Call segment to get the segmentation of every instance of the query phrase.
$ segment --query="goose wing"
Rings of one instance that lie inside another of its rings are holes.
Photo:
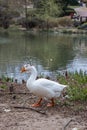
[[[34,82],[34,86],[39,87],[41,87],[45,89],[46,88],[50,89],[54,91],[62,91],[63,89],[64,88],[68,86],[60,84],[57,82],[46,79],[40,78],[42,79],[39,79]]]

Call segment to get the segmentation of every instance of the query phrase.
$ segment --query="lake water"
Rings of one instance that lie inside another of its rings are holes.
[[[16,31],[14,32],[0,32],[0,75],[6,75],[10,77],[16,78],[20,80],[22,78],[26,78],[26,76],[25,75],[20,73],[20,69],[23,64],[28,63],[35,65],[38,71],[38,75],[42,75],[49,76],[54,75],[54,76],[60,72],[69,71],[73,72],[82,70],[83,71],[87,71],[87,36],[82,34],[59,34],[55,32],[56,33],[42,33],[24,32]]]

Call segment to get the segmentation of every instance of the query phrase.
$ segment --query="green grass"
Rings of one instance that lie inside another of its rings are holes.
[[[78,74],[78,72],[73,73],[69,73],[67,72],[68,74],[68,78],[67,79],[64,75],[58,74],[58,82],[64,84],[68,85],[69,86],[66,91],[67,94],[69,98],[67,98],[71,101],[87,101],[87,74],[82,72],[81,70]],[[7,82],[13,82],[12,79],[8,78],[4,76],[2,76],[3,85],[2,83],[0,86],[0,88],[5,89],[8,87],[4,84]]]
[[[69,97],[70,100],[75,101],[79,101],[77,100],[83,101],[87,101],[87,76],[84,72],[84,75],[81,71],[80,73],[76,72],[73,74],[68,74],[68,79],[67,79],[63,76],[58,77],[58,81],[63,84],[68,84],[69,86],[68,90],[67,88],[67,93]]]
[[[5,76],[3,74],[2,77],[0,79],[1,83],[0,81],[0,88],[4,90],[7,89],[8,86],[5,84],[8,82],[12,83],[13,81],[13,79]]]
[[[6,82],[13,82],[13,79],[5,76],[3,75],[2,74],[1,81],[5,83]]]
[[[0,85],[1,90],[2,89],[6,89],[7,87],[7,86],[3,84],[4,85]]]

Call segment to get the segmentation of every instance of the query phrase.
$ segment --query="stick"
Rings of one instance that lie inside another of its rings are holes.
[[[72,120],[71,118],[64,126],[62,129],[63,130],[67,129],[66,128]]]
[[[14,108],[19,109],[29,109],[37,112],[44,115],[47,115],[45,111],[41,111],[33,108],[31,107],[18,106],[14,106]]]
[[[31,94],[29,93],[24,92],[26,93],[22,92],[24,93],[21,92],[16,92],[18,93],[12,92],[13,93],[9,92],[1,92],[0,94],[4,95],[7,94],[19,94],[23,95],[22,94],[26,95],[27,94]]]

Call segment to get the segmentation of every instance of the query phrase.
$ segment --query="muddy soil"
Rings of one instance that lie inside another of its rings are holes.
[[[43,100],[41,106],[36,108],[32,108],[31,105],[31,104],[36,102],[38,99],[38,97],[37,97],[31,93],[29,91],[26,87],[25,82],[24,84],[20,84],[14,83],[13,85],[14,87],[13,93],[10,93],[9,88],[5,89],[6,90],[0,89],[0,130],[73,130],[71,129],[76,128],[79,130],[87,130],[87,103],[85,102],[71,102],[66,99],[62,100],[60,97],[60,99],[56,99],[56,105],[53,107],[48,107],[46,106],[49,101],[50,100]],[[12,85],[10,84],[6,85],[8,86]]]

